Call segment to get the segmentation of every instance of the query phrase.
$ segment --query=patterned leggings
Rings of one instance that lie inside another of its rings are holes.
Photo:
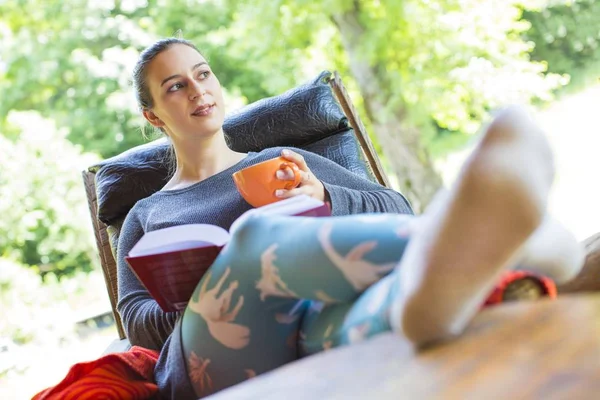
[[[200,398],[281,366],[303,356],[348,343],[355,342],[390,329],[387,313],[397,289],[394,268],[401,258],[408,241],[411,216],[391,214],[368,214],[341,217],[319,218],[285,217],[252,217],[241,226],[198,285],[184,313],[181,326],[182,341],[190,379]]]

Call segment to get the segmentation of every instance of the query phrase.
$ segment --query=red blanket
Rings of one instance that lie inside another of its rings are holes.
[[[525,278],[530,278],[536,280],[542,290],[542,294],[554,300],[557,296],[557,290],[556,285],[552,279],[530,272],[521,270],[516,271],[510,270],[503,272],[499,280],[501,281],[496,286],[492,293],[488,297],[483,307],[497,304],[503,302],[504,293],[508,285],[513,282]]]
[[[158,394],[158,389],[154,381],[154,368],[158,358],[158,352],[134,346],[128,352],[109,354],[93,361],[78,363],[71,367],[67,375],[58,385],[44,390],[34,396],[32,400],[67,400],[104,399],[127,400],[154,399]]]

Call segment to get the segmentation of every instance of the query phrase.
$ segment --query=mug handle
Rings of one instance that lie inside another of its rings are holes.
[[[291,168],[294,174],[294,181],[286,184],[285,188],[286,190],[290,190],[297,187],[300,183],[302,178],[301,172],[298,166],[294,163],[283,163],[280,165],[280,169],[283,170],[287,167]]]

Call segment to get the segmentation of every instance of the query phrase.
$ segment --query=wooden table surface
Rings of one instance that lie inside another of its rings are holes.
[[[478,315],[463,336],[415,354],[407,343],[392,333],[387,333],[362,343],[333,350],[301,360],[212,396],[210,400],[241,399],[421,399],[425,398],[462,399],[600,399],[600,294],[564,296],[556,301],[545,300],[502,305],[485,310]]]

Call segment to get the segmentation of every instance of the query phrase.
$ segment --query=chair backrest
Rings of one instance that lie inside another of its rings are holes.
[[[104,224],[98,217],[98,207],[95,180],[95,173],[85,170],[82,174],[90,212],[95,239],[99,255],[102,270],[113,314],[120,340],[126,337],[120,316],[116,308],[118,296],[117,280],[116,261],[112,251],[108,233],[107,234],[108,225]]]
[[[367,133],[353,104],[345,89],[340,77],[336,72],[332,74],[325,71],[313,84],[323,81],[330,88],[329,95],[333,93],[337,102],[336,107],[341,106],[346,125],[343,130],[319,137],[316,141],[311,141],[307,134],[305,146],[296,140],[291,143],[272,143],[272,145],[295,146],[327,156],[356,173],[365,175],[366,174],[354,165],[358,162],[367,170],[366,176],[389,188],[389,182]],[[121,201],[116,210],[106,198],[106,187],[114,180],[102,178],[103,192],[99,193],[96,173],[102,174],[102,168],[108,168],[108,163],[103,163],[82,172],[98,251],[108,293],[119,336],[122,339],[126,337],[120,317],[116,309],[118,296],[117,279],[117,268],[115,258],[118,235],[124,216],[135,200],[135,196],[142,198],[150,194],[153,189],[148,190],[147,185],[140,186],[134,197],[125,204]],[[230,146],[239,151],[253,150],[252,145],[256,140],[254,132],[246,132],[241,128],[238,136],[230,135]],[[348,140],[358,145],[361,160],[339,153],[353,148],[348,146]],[[278,104],[286,95],[280,98],[267,99]],[[138,158],[139,163],[148,164],[148,159]],[[163,176],[159,176],[156,188],[162,187],[160,180]],[[156,165],[150,168],[152,174],[156,173]],[[227,136],[228,129],[227,121],[224,127]],[[262,106],[269,107],[269,103],[261,102]],[[230,126],[231,133],[238,128]],[[122,170],[122,164],[117,162],[118,168]],[[235,123],[230,120],[229,125]]]

